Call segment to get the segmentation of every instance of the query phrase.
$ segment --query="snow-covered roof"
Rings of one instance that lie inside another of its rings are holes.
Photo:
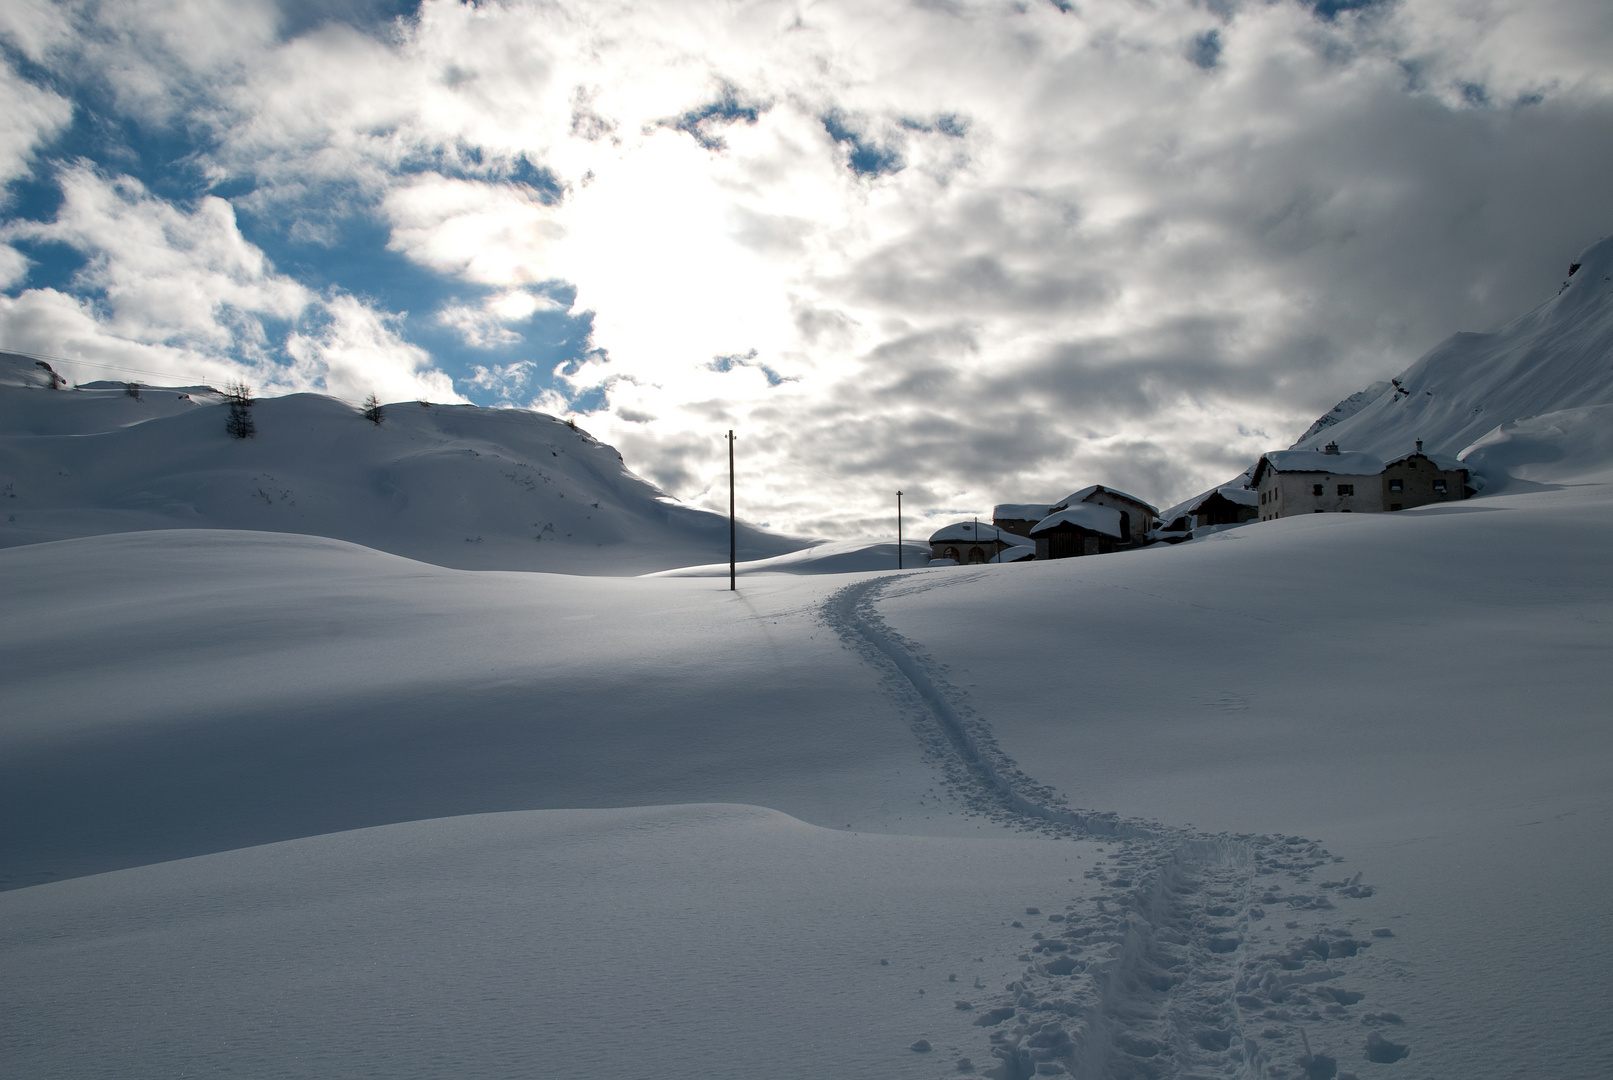
[[[988,561],[995,563],[1011,563],[1034,558],[1035,547],[1027,545],[1015,545],[1003,549]]]
[[[1258,493],[1236,483],[1232,483],[1210,489],[1182,503],[1176,505],[1162,512],[1159,519],[1167,525],[1184,515],[1195,512],[1213,495],[1219,494],[1230,502],[1246,506],[1258,506]]]
[[[1130,500],[1137,503],[1153,512],[1157,513],[1156,508],[1145,500],[1120,490],[1100,485],[1090,485],[1069,495],[1064,499],[1051,505],[1055,506],[1072,506],[1079,503],[1083,503],[1093,495],[1102,492]]]
[[[1120,525],[1121,512],[1113,508],[1089,503],[1077,503],[1042,520],[1030,530],[1032,536],[1052,531],[1061,525],[1069,525],[1115,537],[1123,536]]]
[[[1386,468],[1404,462],[1410,458],[1420,456],[1429,460],[1436,468],[1447,471],[1465,471],[1469,468],[1463,461],[1451,456],[1420,451],[1414,451],[1384,462]]]
[[[1011,534],[1002,533],[994,526],[982,522],[964,521],[950,524],[938,530],[929,537],[930,543],[951,542],[992,542],[1001,538],[1011,542],[1018,539]]]
[[[1053,504],[1043,503],[1035,504],[999,504],[993,508],[993,520],[1021,520],[1038,521],[1047,516]]]
[[[1368,453],[1356,451],[1342,451],[1332,455],[1318,450],[1282,450],[1268,452],[1263,455],[1263,460],[1273,472],[1316,472],[1340,475],[1376,475],[1383,471],[1385,464],[1383,460]]]

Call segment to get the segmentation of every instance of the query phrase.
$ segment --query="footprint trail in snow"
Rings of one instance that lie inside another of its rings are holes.
[[[1402,1018],[1379,1010],[1347,984],[1357,957],[1390,931],[1361,931],[1338,903],[1372,895],[1359,874],[1313,883],[1313,875],[1341,860],[1306,838],[1203,833],[1069,806],[1062,794],[1030,777],[999,747],[990,727],[921,647],[894,631],[877,612],[876,601],[899,582],[905,594],[957,583],[927,574],[859,581],[830,595],[819,615],[882,676],[954,796],[970,811],[1010,828],[1100,844],[1098,865],[1084,875],[1094,884],[1074,893],[1061,912],[1027,908],[1012,923],[1027,932],[1022,974],[999,992],[955,1005],[975,1012],[983,1046],[952,1046],[951,1075],[980,1074],[1004,1080],[1063,1074],[1105,1080],[1188,1080],[1205,1077],[1354,1080],[1353,1068],[1393,1063],[1411,1052],[1394,1037]]]

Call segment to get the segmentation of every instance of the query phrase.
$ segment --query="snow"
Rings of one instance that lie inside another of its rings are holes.
[[[1448,455],[1413,451],[1385,461],[1385,469],[1402,463],[1413,457],[1421,457],[1425,458],[1438,469],[1446,471],[1457,471],[1469,468],[1459,457]]]
[[[1606,486],[1555,487],[1543,471],[1526,492],[1386,515],[1326,515],[1247,526],[1176,547],[1030,565],[836,576],[753,574],[737,594],[706,578],[617,579],[445,569],[320,537],[208,530],[108,535],[0,550],[9,618],[1,629],[0,814],[8,892],[0,895],[8,1074],[169,1075],[192,1071],[341,1073],[355,1060],[394,1074],[935,1076],[964,1055],[983,1073],[1002,1053],[1103,1075],[1153,1060],[1170,1076],[1233,1070],[1235,1047],[1298,1076],[1304,1044],[1364,1077],[1370,1037],[1408,1047],[1416,1075],[1601,1075],[1613,1064],[1600,987],[1613,764],[1601,673],[1613,632],[1613,581],[1603,554],[1613,503]]]
[[[1309,448],[1334,440],[1341,446],[1388,457],[1406,452],[1414,439],[1423,439],[1428,450],[1452,456],[1500,424],[1565,409],[1613,404],[1613,368],[1606,360],[1613,351],[1613,236],[1597,242],[1574,260],[1582,266],[1551,299],[1492,333],[1458,333],[1435,347],[1400,374],[1387,391],[1352,415],[1302,438],[1294,447]]]
[[[810,574],[827,573],[834,574],[875,571],[896,568],[898,563],[897,546],[895,540],[852,540],[825,542],[772,558],[737,562],[733,570],[739,575],[767,573]],[[681,577],[726,577],[729,573],[728,562],[661,570],[648,576]],[[904,541],[901,546],[901,564],[907,568],[919,568],[930,564],[930,547],[924,543]]]
[[[1048,516],[1036,524],[1031,531],[1032,536],[1049,531],[1062,524],[1068,524],[1114,537],[1122,536],[1120,524],[1121,512],[1112,508],[1089,503],[1077,503],[1064,510]]]
[[[1486,478],[1486,490],[1492,492],[1532,488],[1543,482],[1560,484],[1613,483],[1613,404],[1562,410],[1499,425],[1462,451],[1463,464]]]
[[[1052,506],[1071,506],[1083,502],[1095,494],[1102,492],[1126,498],[1146,506],[1150,505],[1146,501],[1128,493],[1103,485],[1090,485],[1071,494]]]
[[[953,522],[935,531],[928,539],[931,544],[945,542],[979,542],[988,543],[1000,540],[1011,543],[1021,539],[1014,534],[999,530],[990,524],[973,521]]]
[[[321,1075],[698,1076],[724,1078],[817,1076],[932,1076],[959,1056],[947,1048],[985,1041],[975,1011],[953,1005],[1017,977],[1020,931],[1007,924],[1028,905],[1050,904],[1089,863],[1070,845],[1033,837],[963,840],[865,835],[822,829],[756,806],[695,805],[607,810],[553,810],[443,818],[245,849],[0,895],[9,987],[30,990],[7,1001],[8,1075]],[[94,1022],[71,1034],[57,1025],[90,987],[97,1007]],[[907,1048],[921,1036],[938,1048],[928,1059]]]
[[[1051,512],[1052,504],[1045,503],[1029,504],[1012,504],[1007,503],[996,505],[993,510],[993,520],[1039,521]]]
[[[1605,701],[1605,661],[1613,642],[1613,573],[1603,553],[1613,512],[1609,487],[1566,486],[1387,515],[1315,515],[1245,526],[1176,547],[1026,566],[1010,577],[975,576],[943,591],[886,591],[885,616],[991,725],[1002,751],[1038,780],[1094,806],[1235,834],[1284,832],[1319,838],[1349,862],[1313,878],[1365,876],[1371,897],[1339,897],[1320,918],[1329,929],[1363,937],[1374,927],[1393,930],[1330,985],[1366,993],[1362,1003],[1307,1024],[1309,1045],[1363,1076],[1364,1014],[1392,1011],[1405,1019],[1384,1034],[1409,1047],[1419,1075],[1606,1075],[1613,1066],[1613,1016],[1600,1004],[1601,952],[1610,942],[1604,904],[1613,880],[1606,840],[1613,816],[1613,731]],[[1265,905],[1267,918],[1243,932],[1254,951],[1286,949],[1285,906]],[[1051,640],[1068,660],[1068,678],[1028,678],[1028,655],[1052,671]],[[1306,1011],[1266,1000],[1253,1013]]]
[[[1263,459],[1274,472],[1311,472],[1350,476],[1372,476],[1381,473],[1385,467],[1385,461],[1371,454],[1358,451],[1343,450],[1335,454],[1328,454],[1315,450],[1290,450],[1286,451],[1272,451],[1263,455]]]
[[[1161,513],[1160,520],[1168,525],[1180,518],[1195,511],[1212,495],[1219,494],[1231,502],[1246,506],[1258,506],[1258,493],[1238,483],[1231,483],[1209,489],[1183,502],[1169,508]]]
[[[31,360],[0,354],[0,480],[5,512],[0,517],[0,547],[128,530],[191,528],[263,530],[328,536],[445,566],[627,575],[728,558],[727,516],[682,506],[630,472],[612,448],[550,416],[521,410],[405,403],[386,405],[381,425],[370,424],[354,406],[308,393],[259,401],[252,409],[257,435],[247,440],[227,436],[224,409],[181,390],[144,389],[138,401],[119,389],[47,390]],[[740,558],[754,561],[806,547],[812,543],[739,523]]]
[[[1357,413],[1391,390],[1392,384],[1385,379],[1373,383],[1365,389],[1349,396],[1339,402],[1330,410],[1317,419],[1296,441],[1295,446],[1301,445],[1324,430]]]
[[[1401,452],[1420,433],[1485,477],[1481,497],[1389,514],[1312,515],[1198,532],[1191,541],[1081,559],[895,572],[892,543],[810,544],[749,529],[742,587],[727,589],[726,520],[670,504],[597,442],[538,414],[396,405],[378,430],[340,402],[308,396],[259,403],[258,440],[225,440],[219,408],[176,391],[51,390],[25,366],[0,367],[0,596],[0,1011],[0,1068],[7,1077],[237,1075],[796,1077],[1232,1077],[1603,1076],[1613,1074],[1613,1020],[1603,992],[1613,878],[1613,733],[1604,688],[1613,635],[1613,402],[1574,399],[1601,375],[1574,367],[1604,315],[1572,290],[1608,272],[1605,245],[1556,302],[1468,351],[1490,400],[1555,406],[1471,428],[1391,393],[1328,429],[1366,456]],[[535,511],[581,535],[535,540],[523,531]],[[1078,503],[1066,515],[1119,524],[1117,510]],[[476,556],[462,554],[467,522],[484,531]]]
[[[1014,544],[1001,550],[987,561],[995,563],[1013,563],[1034,558],[1035,552],[1034,545]]]

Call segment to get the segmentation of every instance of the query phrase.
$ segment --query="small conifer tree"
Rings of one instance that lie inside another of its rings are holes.
[[[228,384],[225,392],[229,410],[226,426],[227,433],[232,437],[240,439],[249,438],[255,436],[255,424],[249,411],[254,401],[249,387],[240,381]]]
[[[363,416],[378,427],[384,420],[383,408],[375,394],[371,393],[365,400],[363,404]]]

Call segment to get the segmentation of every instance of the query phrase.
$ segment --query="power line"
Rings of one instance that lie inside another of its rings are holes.
[[[112,365],[74,358],[43,354],[21,349],[5,348],[0,350],[15,355],[23,356],[30,359],[50,361],[117,373],[120,372],[145,375],[158,378],[187,378],[182,375],[177,375],[171,372],[158,372],[126,365]]]

